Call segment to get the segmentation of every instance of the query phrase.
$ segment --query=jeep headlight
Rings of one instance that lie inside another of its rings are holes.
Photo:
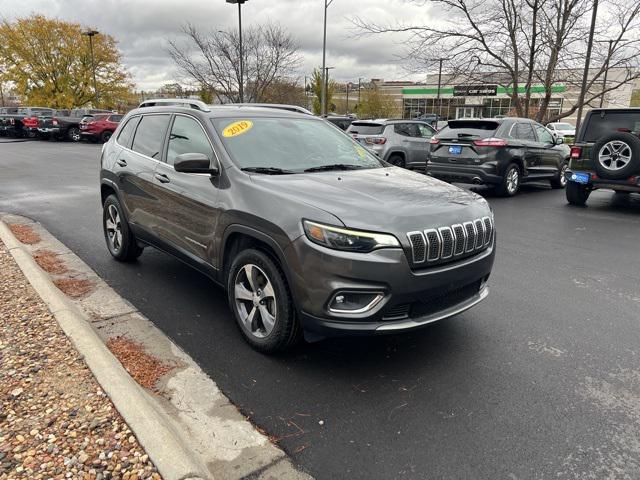
[[[380,248],[396,248],[400,247],[400,243],[393,235],[359,231],[326,225],[304,220],[303,225],[307,238],[313,242],[326,247],[339,250],[362,252],[368,252]]]

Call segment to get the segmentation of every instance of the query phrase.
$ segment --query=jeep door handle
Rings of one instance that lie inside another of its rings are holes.
[[[127,165],[127,164],[126,160],[122,159],[118,159],[116,163],[120,166],[122,167],[126,167]]]
[[[155,174],[155,179],[162,183],[169,183],[170,181],[169,177],[167,175],[163,174]]]

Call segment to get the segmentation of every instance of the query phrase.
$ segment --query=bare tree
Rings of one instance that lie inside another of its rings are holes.
[[[450,80],[462,79],[469,82],[496,83],[506,89],[518,116],[532,117],[540,121],[554,121],[572,114],[580,105],[576,103],[559,114],[550,114],[549,107],[554,89],[560,85],[579,88],[583,69],[592,3],[587,0],[406,0],[410,2],[432,7],[432,11],[440,14],[438,19],[426,25],[377,24],[358,17],[352,20],[362,34],[401,32],[409,34],[409,48],[404,57],[410,69],[421,71],[435,57],[445,57]],[[584,104],[588,104],[640,78],[640,3],[635,0],[607,0],[599,12],[596,37],[604,41],[595,43],[592,55],[591,73]],[[531,86],[541,84],[544,88],[544,95],[533,103]],[[605,71],[613,68],[620,73],[603,84]]]
[[[184,75],[195,84],[212,91],[220,103],[239,102],[240,67],[240,52],[239,39],[237,30],[202,32],[192,25],[187,23],[182,29],[186,41],[170,40],[168,53]],[[300,64],[299,46],[291,36],[278,24],[267,24],[262,26],[243,28],[244,82],[245,100],[249,102],[262,101],[270,86],[276,82],[287,82]]]

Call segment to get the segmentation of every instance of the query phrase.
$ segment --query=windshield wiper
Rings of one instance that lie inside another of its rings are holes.
[[[252,173],[257,173],[273,175],[291,174],[296,173],[290,170],[285,170],[280,168],[274,167],[245,167],[240,170],[247,172]]]
[[[305,169],[304,172],[316,172],[321,171],[342,170],[354,170],[358,169],[367,168],[365,166],[354,164],[331,164],[327,165],[319,166]]]

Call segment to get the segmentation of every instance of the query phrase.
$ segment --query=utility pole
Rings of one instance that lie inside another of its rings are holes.
[[[324,67],[323,74],[323,100],[322,104],[323,116],[327,114],[328,104],[328,100],[327,96],[329,77],[329,70],[336,68],[334,67]]]
[[[96,73],[95,61],[94,56],[93,43],[92,41],[93,37],[99,34],[99,32],[95,30],[87,30],[81,34],[89,38],[90,51],[92,67],[94,92],[95,108],[99,107],[99,95],[97,86]]]
[[[239,36],[239,52],[240,58],[239,65],[240,69],[239,94],[240,103],[244,103],[244,57],[243,50],[242,27],[242,4],[246,3],[247,0],[226,0],[227,3],[234,4],[238,5]]]
[[[350,114],[349,113],[349,82],[347,82],[346,85],[346,115]]]
[[[322,116],[326,115],[326,96],[327,92],[326,88],[327,84],[326,73],[327,75],[326,60],[326,47],[327,25],[327,11],[333,0],[324,0],[324,19],[323,42],[322,67],[322,77],[321,114]]]
[[[593,38],[597,16],[598,0],[593,0],[593,7],[592,16],[587,48],[586,57],[580,94],[578,100],[579,104],[576,123],[576,138],[578,138],[581,121],[584,100],[586,92],[588,79],[591,55],[593,44]]]

